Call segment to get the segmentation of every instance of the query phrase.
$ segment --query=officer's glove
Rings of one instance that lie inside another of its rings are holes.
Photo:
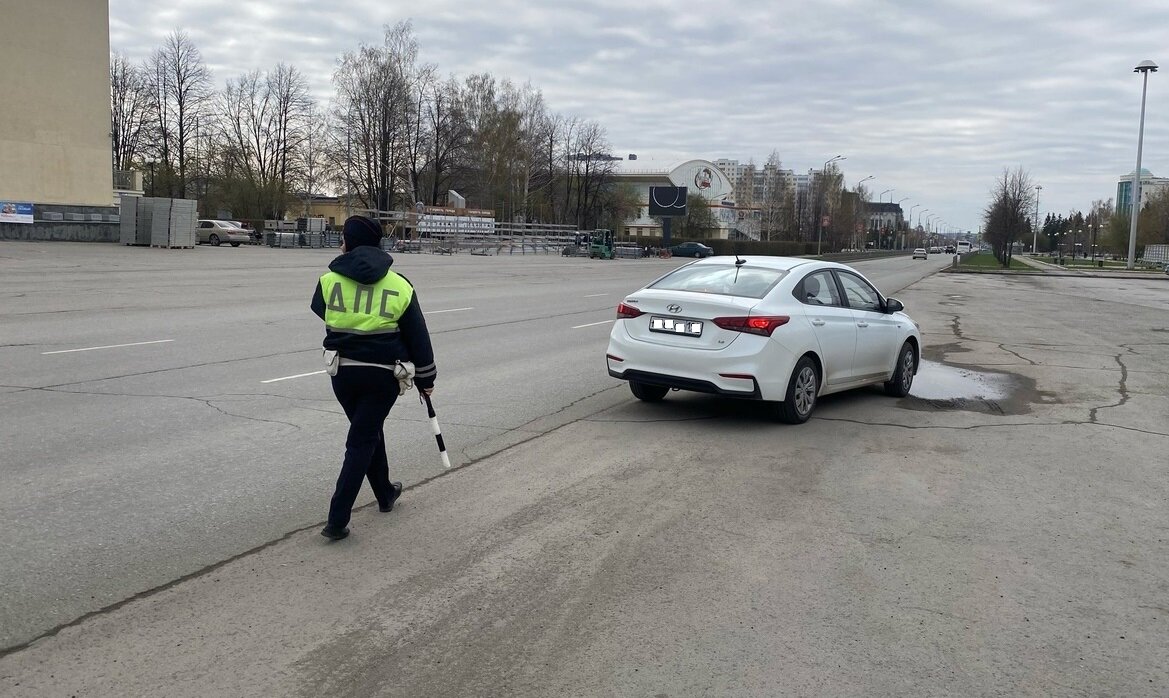
[[[402,396],[414,386],[415,366],[413,362],[407,361],[396,361],[393,371],[395,377],[399,383],[399,395]]]

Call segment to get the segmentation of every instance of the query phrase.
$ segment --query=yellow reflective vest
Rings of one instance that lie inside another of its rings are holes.
[[[413,296],[413,288],[404,278],[391,270],[382,279],[372,284],[363,284],[335,272],[329,272],[320,277],[320,285],[325,304],[325,325],[331,331],[361,335],[392,334],[399,332],[398,321],[409,305]]]

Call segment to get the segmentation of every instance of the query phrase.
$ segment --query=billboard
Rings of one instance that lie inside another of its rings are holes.
[[[663,186],[651,186],[649,190],[649,216],[654,217],[674,217],[687,215],[686,205],[687,201],[687,187]]]
[[[32,224],[34,212],[33,203],[0,202],[0,223],[13,223]]]

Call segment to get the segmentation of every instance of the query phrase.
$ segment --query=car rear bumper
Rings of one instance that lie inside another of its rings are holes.
[[[753,399],[761,399],[761,393],[757,380],[751,378],[752,389],[748,391],[738,390],[729,390],[710,381],[630,369],[623,372],[617,372],[611,366],[608,370],[610,376],[624,380],[634,381],[645,384],[695,392],[714,394],[731,397]]]
[[[619,320],[611,335],[607,353],[607,368],[610,376],[624,380],[631,380],[683,390],[750,399],[782,400],[795,362],[796,358],[783,344],[773,339],[747,334],[741,335],[726,347],[719,350],[692,349],[654,344],[631,338]]]

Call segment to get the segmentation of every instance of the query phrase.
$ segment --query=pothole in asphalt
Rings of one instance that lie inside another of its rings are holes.
[[[902,406],[923,411],[960,410],[1002,415],[1029,412],[1029,403],[1024,396],[1035,392],[1033,382],[1030,386],[1022,385],[1029,380],[1010,374],[984,372],[922,359],[909,396],[904,400]]]

